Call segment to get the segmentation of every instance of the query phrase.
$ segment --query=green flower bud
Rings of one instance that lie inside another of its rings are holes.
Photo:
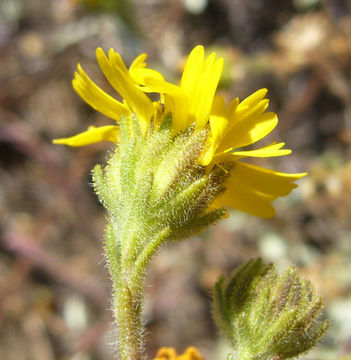
[[[213,311],[215,320],[219,328],[230,341],[240,360],[279,360],[293,358],[311,349],[324,334],[329,326],[329,321],[325,320],[322,315],[323,303],[322,297],[316,296],[311,282],[299,277],[294,267],[288,268],[283,275],[279,275],[276,268],[273,264],[267,265],[263,264],[261,259],[254,259],[239,267],[227,278],[222,278],[215,284]]]

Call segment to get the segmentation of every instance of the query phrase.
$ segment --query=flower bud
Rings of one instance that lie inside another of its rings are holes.
[[[238,355],[238,360],[279,360],[293,358],[311,349],[324,334],[329,326],[329,321],[325,320],[322,315],[323,299],[315,294],[311,282],[300,277],[293,266],[288,268],[283,275],[279,275],[276,268],[273,264],[267,265],[263,264],[261,259],[254,259],[239,267],[227,278],[222,278],[216,283],[214,293],[214,317],[219,328],[230,341]]]

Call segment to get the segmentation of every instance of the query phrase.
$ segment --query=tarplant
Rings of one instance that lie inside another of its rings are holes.
[[[258,90],[241,102],[236,98],[227,105],[223,97],[215,94],[222,72],[223,60],[214,53],[205,58],[203,46],[196,46],[189,55],[179,85],[171,84],[158,72],[146,66],[146,54],[139,55],[128,69],[118,53],[111,49],[107,57],[100,47],[96,52],[98,63],[107,80],[122,97],[124,102],[116,100],[96,85],[79,66],[73,81],[73,88],[89,105],[115,121],[113,125],[98,127],[89,127],[87,131],[69,138],[57,139],[53,143],[74,146],[82,146],[102,141],[115,143],[105,166],[96,165],[93,170],[94,189],[108,214],[104,248],[113,288],[113,311],[117,326],[118,357],[122,360],[138,360],[144,358],[143,296],[146,269],[154,254],[167,242],[180,241],[202,232],[209,226],[228,216],[227,208],[238,209],[260,217],[272,217],[276,212],[271,202],[277,198],[289,194],[297,185],[293,183],[306,173],[290,174],[277,172],[243,162],[246,157],[271,157],[288,155],[291,151],[284,148],[284,143],[274,143],[255,149],[244,149],[263,138],[273,130],[278,122],[276,114],[267,111],[266,89]],[[306,351],[316,343],[329,325],[321,318],[322,300],[315,296],[310,283],[299,278],[295,270],[289,270],[283,277],[278,276],[274,267],[255,259],[237,270],[227,279],[220,279],[214,290],[214,311],[216,323],[232,343],[239,360],[274,360],[290,358]],[[161,351],[157,358],[171,359],[176,353]],[[181,356],[187,359],[202,357],[190,351]],[[157,101],[150,100],[149,93],[157,94]]]

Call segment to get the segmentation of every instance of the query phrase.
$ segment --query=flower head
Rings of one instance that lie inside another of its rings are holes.
[[[290,266],[281,276],[273,264],[266,265],[259,259],[252,259],[233,271],[230,276],[220,278],[214,287],[213,302],[213,312],[215,320],[219,328],[231,343],[238,356],[238,359],[277,360],[290,359],[308,351],[316,344],[325,333],[331,323],[323,317],[323,298],[315,293],[311,282],[299,276],[295,268]]]
[[[164,347],[159,349],[157,353],[155,358],[152,360],[202,360],[204,359],[196,347],[188,347],[185,352],[181,355],[177,355],[177,354],[174,348],[173,348]]]
[[[266,89],[259,90],[241,102],[236,97],[227,107],[224,100],[216,91],[223,70],[223,58],[217,59],[215,52],[205,57],[203,46],[196,46],[191,52],[186,63],[179,86],[166,81],[160,73],[146,66],[146,54],[139,55],[128,69],[119,54],[111,49],[107,57],[100,47],[96,52],[98,62],[106,78],[117,92],[122,96],[123,102],[116,100],[97,86],[87,75],[79,65],[73,81],[73,87],[82,98],[92,107],[114,120],[116,124],[96,128],[90,126],[87,131],[72,137],[54,140],[54,143],[72,146],[81,146],[102,141],[110,141],[119,144],[121,118],[136,119],[143,134],[147,137],[151,129],[158,132],[168,115],[171,120],[171,135],[174,140],[185,134],[200,132],[206,137],[199,146],[201,151],[197,152],[196,164],[208,174],[221,169],[227,173],[223,187],[212,200],[212,208],[229,207],[239,209],[259,217],[271,217],[276,212],[270,202],[279,197],[287,195],[296,186],[293,182],[305,175],[305,173],[293,174],[281,173],[241,162],[244,157],[271,157],[287,155],[292,151],[283,148],[284,143],[275,143],[253,150],[246,150],[241,148],[255,143],[271,132],[278,123],[276,113],[266,112],[269,100],[265,99]],[[159,101],[151,101],[147,94],[152,92],[159,94]]]

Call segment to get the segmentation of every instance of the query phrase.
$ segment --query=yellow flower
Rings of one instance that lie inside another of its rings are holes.
[[[236,97],[227,107],[223,98],[215,93],[223,70],[223,58],[216,59],[215,52],[205,58],[203,46],[196,46],[191,52],[185,66],[179,86],[167,82],[159,72],[146,67],[146,53],[138,56],[128,70],[119,54],[111,49],[108,58],[100,47],[96,52],[98,62],[105,76],[114,88],[123,98],[123,102],[119,102],[94,84],[79,65],[73,81],[73,87],[77,92],[89,105],[117,122],[117,124],[97,128],[89,127],[87,131],[72,137],[54,140],[54,143],[76,146],[81,146],[102,141],[110,141],[118,143],[119,135],[118,123],[121,116],[130,118],[134,113],[145,134],[151,123],[157,127],[167,113],[172,113],[172,128],[174,136],[193,125],[194,131],[203,129],[207,131],[206,146],[198,160],[199,165],[204,167],[208,173],[216,166],[230,162],[231,168],[224,192],[213,202],[213,207],[225,206],[238,209],[259,217],[270,217],[276,214],[271,202],[278,197],[287,195],[296,186],[293,182],[307,174],[289,174],[277,172],[239,161],[246,157],[273,157],[291,154],[291,150],[283,149],[284,143],[276,143],[254,150],[246,150],[241,148],[257,142],[271,132],[277,124],[278,120],[275,113],[266,111],[269,101],[265,99],[266,89],[259,90],[241,102]],[[161,100],[152,102],[146,94],[151,92],[159,94]]]
[[[163,347],[157,352],[156,357],[152,360],[202,360],[204,359],[196,347],[188,347],[184,353],[185,354],[179,355],[177,357],[177,354],[174,348],[167,347]]]

